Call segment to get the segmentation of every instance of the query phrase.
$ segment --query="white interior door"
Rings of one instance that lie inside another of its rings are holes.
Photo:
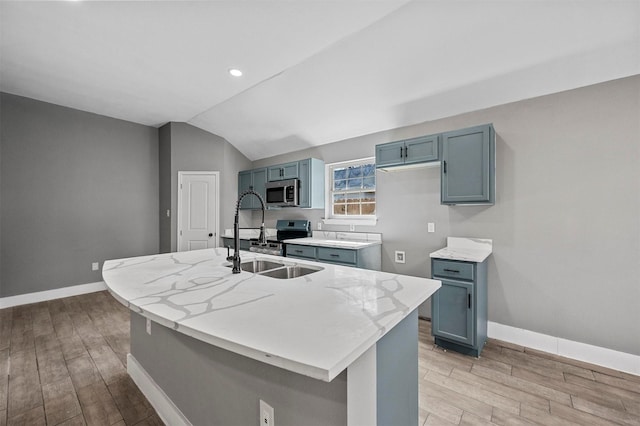
[[[178,251],[185,251],[218,247],[219,226],[219,172],[178,172]]]

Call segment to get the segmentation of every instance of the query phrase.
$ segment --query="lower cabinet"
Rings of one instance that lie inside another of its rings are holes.
[[[376,270],[381,270],[381,245],[379,244],[356,249],[339,248],[297,244],[286,244],[285,252],[287,257],[293,258],[297,258],[347,266],[352,266],[365,269]]]
[[[487,272],[486,261],[481,263],[436,259],[432,259],[432,278],[442,281],[442,286],[432,297],[432,333],[435,338],[436,345],[472,356],[478,357],[487,339]]]

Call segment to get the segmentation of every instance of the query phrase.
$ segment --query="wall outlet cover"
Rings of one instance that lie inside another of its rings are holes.
[[[262,400],[260,400],[259,403],[260,418],[259,421],[260,425],[265,426],[274,426],[274,409],[268,404]]]
[[[395,262],[404,264],[406,261],[405,252],[403,251],[395,251]]]
[[[93,262],[92,265],[92,271],[98,271],[99,269],[99,262]]]
[[[435,232],[435,223],[431,222],[429,222],[428,225],[428,232],[431,233]]]

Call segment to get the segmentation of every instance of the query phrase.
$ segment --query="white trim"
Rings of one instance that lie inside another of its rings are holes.
[[[168,425],[178,425],[191,426],[190,422],[173,402],[146,371],[137,361],[130,352],[127,356],[127,372],[138,387],[156,411],[163,422]]]
[[[377,358],[376,345],[374,344],[347,368],[347,426],[368,425],[377,425]]]
[[[178,171],[178,184],[177,191],[178,193],[176,226],[177,240],[176,251],[180,251],[181,241],[180,227],[181,221],[181,217],[182,193],[181,188],[183,175],[214,175],[216,178],[216,220],[214,234],[214,248],[218,248],[221,235],[220,232],[220,171]]]
[[[67,297],[83,294],[106,290],[107,288],[105,282],[103,281],[73,286],[25,294],[0,298],[0,309],[52,300]]]
[[[347,167],[351,164],[355,164],[372,161],[375,164],[375,157],[365,157],[359,159],[335,162],[333,163],[325,164],[325,218],[322,219],[324,224],[333,225],[350,225],[373,226],[377,226],[377,215],[353,216],[333,217],[332,205],[333,193],[332,185],[333,177],[332,168],[338,165]],[[365,189],[353,192],[365,192]],[[376,199],[376,210],[377,208],[377,197]],[[376,188],[377,186],[377,177],[376,179]]]
[[[636,375],[640,375],[640,356],[592,345],[547,335],[519,328],[488,321],[488,337],[499,340],[554,354]]]

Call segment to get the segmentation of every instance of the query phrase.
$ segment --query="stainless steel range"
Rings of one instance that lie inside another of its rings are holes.
[[[311,237],[310,220],[277,220],[276,229],[277,232],[276,239],[267,239],[267,243],[263,244],[256,240],[252,240],[250,243],[250,251],[259,253],[283,256],[283,246],[282,241],[288,239]]]

